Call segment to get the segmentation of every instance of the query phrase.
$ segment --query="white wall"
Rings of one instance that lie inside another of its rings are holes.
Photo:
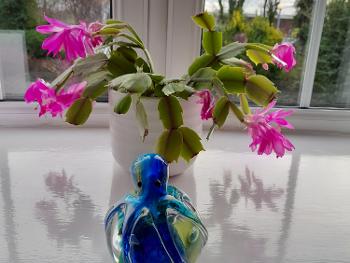
[[[165,75],[169,78],[179,77],[187,72],[187,68],[196,56],[199,55],[200,47],[200,29],[196,27],[192,21],[191,16],[203,11],[204,0],[114,0],[114,14],[116,18],[124,20],[131,24],[137,31],[140,35],[149,49],[154,62],[156,71]]]

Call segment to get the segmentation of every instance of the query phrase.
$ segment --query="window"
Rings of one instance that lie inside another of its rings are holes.
[[[260,68],[257,69],[258,73],[265,74],[275,82],[281,91],[279,102],[279,106],[292,106],[305,108],[314,107],[350,108],[350,30],[350,0],[185,0],[169,1],[157,0],[149,1],[137,0],[133,1],[113,0],[34,0],[22,1],[0,0],[0,100],[22,100],[24,92],[29,83],[39,77],[50,81],[67,66],[63,61],[47,58],[40,47],[41,43],[45,36],[35,32],[35,26],[44,23],[42,13],[60,19],[68,23],[76,23],[82,18],[88,22],[105,19],[111,16],[111,3],[113,2],[118,18],[124,19],[132,24],[145,40],[154,58],[157,70],[172,78],[182,75],[199,51],[199,33],[192,26],[190,16],[204,8],[216,15],[219,28],[224,32],[225,43],[235,40],[271,44],[282,41],[292,41],[297,49],[297,66],[289,75],[271,66],[272,72],[267,72]]]
[[[271,45],[277,42],[284,41],[292,42],[296,46],[298,63],[292,72],[287,74],[271,66],[271,72],[266,72],[259,67],[258,73],[266,75],[273,80],[282,92],[278,103],[283,106],[320,107],[350,107],[350,64],[349,60],[350,54],[350,32],[349,28],[350,20],[350,0],[320,0],[316,1],[310,0],[206,0],[205,5],[206,10],[214,13],[220,22],[219,26],[224,33],[224,39],[228,42],[234,40],[252,42],[260,42]],[[326,9],[325,19],[322,17]],[[315,76],[313,70],[316,66]],[[321,41],[317,38],[321,36]]]
[[[283,41],[288,41],[293,42],[298,51],[297,61],[299,62],[294,70],[288,74],[280,70],[275,66],[270,66],[270,72],[266,71],[259,65],[257,69],[257,73],[266,75],[273,80],[282,92],[279,99],[280,105],[291,106],[297,106],[301,76],[303,69],[303,62],[305,55],[305,48],[309,25],[309,16],[311,12],[307,13],[307,16],[299,11],[301,7],[295,5],[294,1],[239,0],[206,0],[205,9],[215,14],[219,23],[219,29],[225,33],[223,34],[225,45],[232,41],[249,42],[260,42],[269,45]]]
[[[350,107],[350,23],[350,1],[338,0],[332,0],[327,3],[324,25],[321,39],[316,71],[313,93],[311,101],[311,106],[337,107],[341,108]]]
[[[24,1],[2,0],[0,4],[0,99],[13,100],[22,100],[24,92],[29,83],[39,77],[49,81],[53,80],[59,71],[60,72],[67,66],[64,61],[46,57],[45,52],[40,47],[42,42],[45,37],[35,31],[35,27],[39,24],[44,24],[43,13],[47,16],[56,18],[68,23],[77,23],[82,19],[87,22],[91,22],[97,20],[106,19],[111,16],[110,8],[111,10],[110,0],[28,0]]]

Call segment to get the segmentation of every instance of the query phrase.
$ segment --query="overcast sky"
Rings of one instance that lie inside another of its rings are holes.
[[[243,8],[244,13],[261,15],[262,13],[263,8],[264,0],[245,0],[245,2]],[[296,11],[294,6],[295,0],[280,0],[281,15],[284,16],[282,15],[294,16]],[[205,3],[205,9],[208,11],[214,11],[219,10],[218,0],[206,0]],[[228,7],[228,0],[223,0],[225,10],[227,13]]]

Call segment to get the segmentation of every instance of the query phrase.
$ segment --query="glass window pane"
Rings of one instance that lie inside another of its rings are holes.
[[[110,17],[110,0],[28,0],[24,1],[0,0],[0,85],[3,97],[7,100],[22,100],[26,87],[39,76],[47,81],[52,81],[58,73],[68,66],[65,62],[59,59],[53,59],[45,55],[46,51],[41,50],[41,43],[45,37],[34,30],[38,24],[45,24],[43,17],[44,14],[49,17],[53,17],[68,23],[79,23],[80,20],[87,22],[106,19]]]
[[[307,39],[313,4],[313,0],[206,0],[205,5],[205,9],[214,14],[217,18],[219,29],[224,32],[224,45],[233,41],[248,42],[258,42],[270,45],[280,42],[286,41],[291,42],[295,45],[297,52],[297,65],[291,72],[287,73],[271,65],[269,73],[259,66],[256,73],[267,75],[277,86],[281,91],[280,97],[278,103],[284,106],[299,106],[299,92]]]
[[[342,0],[332,0],[327,2],[325,22],[322,34],[314,84],[311,106],[332,107],[344,108],[345,107],[350,107],[350,26],[350,1]]]

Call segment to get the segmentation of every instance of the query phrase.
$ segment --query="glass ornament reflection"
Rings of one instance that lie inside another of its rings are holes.
[[[111,207],[106,216],[105,221],[105,227],[108,247],[113,257],[115,262],[132,263],[163,262],[161,263],[172,262],[195,262],[207,240],[208,234],[206,229],[187,195],[173,186],[168,186],[168,165],[158,154],[146,154],[138,157],[132,165],[131,170],[132,177],[135,187],[135,191],[124,196],[121,200]]]

